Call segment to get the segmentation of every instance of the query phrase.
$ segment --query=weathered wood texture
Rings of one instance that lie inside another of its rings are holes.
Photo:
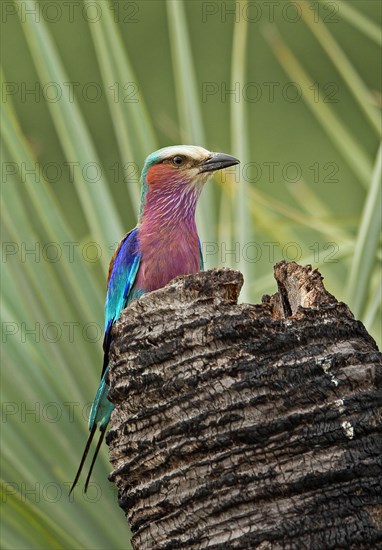
[[[125,511],[131,527],[134,549],[323,549],[382,548],[382,503],[381,354],[361,323],[355,320],[347,307],[325,291],[320,274],[310,268],[282,262],[274,268],[279,293],[264,297],[261,305],[236,304],[243,278],[240,273],[224,269],[178,278],[163,289],[147,295],[124,311],[115,331],[110,370],[111,398],[115,405],[108,440],[113,471],[110,478],[118,487],[120,505]]]

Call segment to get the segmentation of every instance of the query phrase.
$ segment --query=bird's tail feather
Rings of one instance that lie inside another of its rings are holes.
[[[70,495],[77,483],[84,465],[92,441],[98,425],[99,425],[101,433],[93,456],[89,472],[85,484],[85,493],[86,493],[90,479],[91,474],[100,448],[105,435],[106,430],[114,405],[108,400],[107,395],[109,387],[105,380],[107,373],[107,368],[101,380],[101,381],[89,415],[89,425],[90,433],[81,460],[76,476],[69,493]]]
[[[70,495],[77,483],[84,465],[89,449],[95,433],[97,426],[98,425],[94,424],[91,430],[84,450],[78,470],[76,474],[75,479],[71,487],[69,494]]]
[[[87,492],[89,481],[90,483],[90,478],[95,464],[98,453],[105,435],[106,427],[106,426],[102,427],[101,425],[101,434],[98,441],[93,457],[88,474],[86,479],[85,486],[85,490],[84,488],[85,493]]]
[[[97,428],[97,424],[94,424],[88,438],[81,460],[80,464],[73,483],[69,492],[69,496],[77,484],[78,480],[80,476],[92,441]],[[93,469],[102,443],[105,435],[107,425],[103,426],[101,424],[100,428],[101,432],[92,460],[88,474],[86,479],[84,491],[86,494]]]

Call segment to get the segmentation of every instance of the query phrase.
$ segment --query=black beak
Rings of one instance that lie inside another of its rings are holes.
[[[227,154],[221,153],[212,153],[212,156],[200,165],[200,172],[210,172],[223,169],[240,163],[240,161],[236,158]]]

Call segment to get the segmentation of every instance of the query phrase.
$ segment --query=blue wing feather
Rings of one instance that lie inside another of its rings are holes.
[[[141,295],[145,290],[135,288],[134,285],[141,258],[138,239],[138,230],[136,227],[122,239],[110,263],[105,311],[104,359],[101,380],[89,416],[89,428],[90,432],[81,460],[80,464],[70,491],[72,492],[77,483],[98,425],[101,432],[85,483],[85,493],[86,493],[92,472],[114,405],[107,399],[107,395],[109,387],[106,380],[108,370],[109,352],[111,341],[112,326],[118,319],[122,310],[132,299]]]
[[[119,246],[115,255],[109,278],[105,307],[105,334],[110,328],[110,324],[117,320],[122,310],[129,302],[129,296],[138,270],[141,257],[139,252],[138,235],[138,229],[136,228],[126,235]]]
[[[113,406],[107,398],[108,386],[106,383],[106,378],[108,366],[108,358],[111,339],[111,333],[113,324],[117,321],[122,311],[128,304],[136,293],[132,291],[137,273],[139,268],[141,257],[139,250],[138,235],[138,229],[136,228],[125,236],[118,247],[110,265],[108,284],[105,307],[105,325],[104,350],[104,360],[100,384],[91,409],[89,417],[89,427],[90,431],[99,421],[101,430],[105,430],[110,418]]]

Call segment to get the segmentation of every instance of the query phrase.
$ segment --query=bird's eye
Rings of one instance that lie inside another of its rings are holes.
[[[176,156],[172,159],[172,163],[176,166],[179,166],[183,164],[184,162],[184,157],[180,156]]]

